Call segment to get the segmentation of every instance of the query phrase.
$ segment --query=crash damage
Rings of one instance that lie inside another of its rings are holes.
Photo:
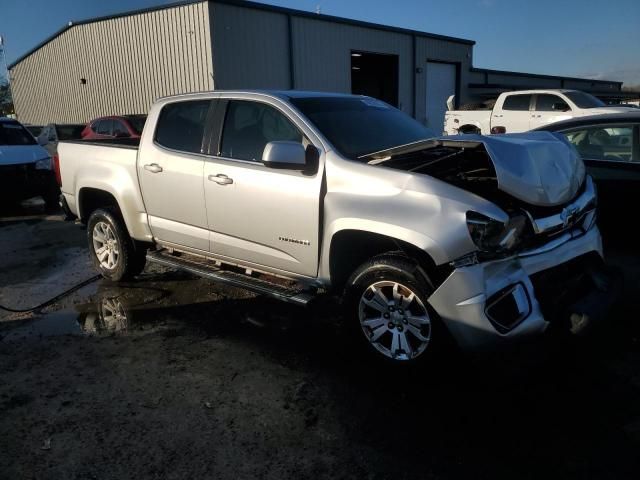
[[[429,302],[443,318],[459,344],[471,347],[491,346],[502,338],[529,337],[533,333],[545,331],[551,322],[561,323],[570,330],[581,330],[601,317],[612,300],[610,293],[614,281],[603,272],[602,243],[596,225],[596,189],[575,149],[562,138],[546,132],[488,137],[469,135],[464,137],[432,139],[368,155],[368,163],[430,176],[475,194],[497,205],[507,215],[503,218],[491,218],[473,211],[467,212],[467,227],[477,249],[450,263],[450,274],[429,298]]]

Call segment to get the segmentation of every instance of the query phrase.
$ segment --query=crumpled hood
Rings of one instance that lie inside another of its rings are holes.
[[[40,160],[45,159],[50,157],[49,153],[41,146],[36,144],[37,145],[0,145],[0,165],[6,165],[27,164],[34,163]]]
[[[446,141],[477,141],[483,143],[494,165],[499,189],[520,200],[536,206],[553,206],[567,202],[574,198],[585,178],[585,166],[577,150],[559,133],[542,131],[525,133],[496,135],[491,136],[467,135],[463,137],[446,137]]]

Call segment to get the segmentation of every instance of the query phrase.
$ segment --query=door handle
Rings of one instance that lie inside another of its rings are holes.
[[[210,175],[208,176],[208,180],[215,182],[218,184],[223,185],[233,184],[233,179],[228,177],[227,175],[222,174],[219,174],[215,175]]]
[[[494,118],[501,118],[504,116],[502,115],[494,115]]]
[[[151,163],[153,164],[146,164],[144,165],[144,169],[153,173],[158,173],[163,171],[163,168],[159,165],[155,163]]]

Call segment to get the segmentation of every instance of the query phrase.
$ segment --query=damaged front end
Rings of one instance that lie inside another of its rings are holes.
[[[576,150],[562,138],[546,132],[490,137],[470,136],[430,140],[371,155],[370,163],[430,176],[475,194],[497,205],[507,216],[494,218],[472,210],[466,212],[466,222],[469,235],[476,249],[450,263],[451,273],[428,299],[461,345],[471,349],[491,345],[498,341],[530,336],[545,331],[551,322],[569,318],[602,316],[613,297],[609,293],[610,282],[605,280],[601,238],[595,222],[597,197],[594,182],[585,173],[584,166]]]
[[[584,165],[577,152],[563,137],[547,132],[487,137],[471,135],[430,140],[371,154],[369,164],[383,164],[391,168],[430,176],[477,195],[493,203],[506,213],[508,218],[493,218],[472,210],[467,212],[466,221],[470,237],[478,250],[459,260],[463,262],[501,258],[548,244],[557,244],[589,230],[595,222],[597,197],[593,180],[585,174]]]

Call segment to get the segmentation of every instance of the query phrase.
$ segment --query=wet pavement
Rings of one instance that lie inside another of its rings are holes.
[[[0,478],[138,478],[557,478],[638,478],[640,461],[640,330],[636,313],[640,304],[640,260],[636,254],[611,251],[611,262],[624,268],[627,292],[606,323],[584,339],[545,339],[513,351],[473,357],[452,355],[424,368],[397,369],[371,361],[352,345],[331,308],[302,309],[158,267],[148,267],[137,281],[117,285],[100,279],[39,312],[23,314],[0,313]],[[94,275],[84,251],[84,230],[58,216],[43,216],[33,207],[0,216],[0,303],[23,307],[34,305]]]

